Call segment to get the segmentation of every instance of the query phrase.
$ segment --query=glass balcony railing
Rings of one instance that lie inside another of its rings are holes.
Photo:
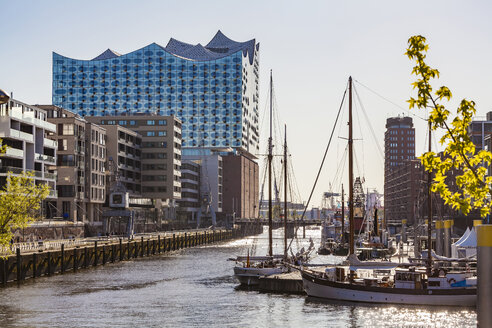
[[[46,162],[53,163],[53,165],[56,161],[54,157],[48,155],[42,154],[35,153],[35,159],[37,160],[41,160]]]
[[[57,198],[58,196],[57,194],[57,190],[51,190],[50,189],[48,198]]]
[[[4,166],[0,168],[0,173],[11,173],[16,175],[20,175],[24,172],[29,172],[33,174],[36,178],[40,178],[56,180],[57,176],[57,175],[53,173],[45,172],[44,173],[40,171],[26,169],[26,170],[23,169],[18,167]]]
[[[52,179],[56,180],[57,179],[57,175],[55,173],[51,173],[45,172],[44,175],[45,178],[48,179]]]
[[[29,170],[23,170],[22,168],[7,166],[3,166],[5,167],[0,167],[0,173],[8,173],[10,172],[14,174],[21,174],[25,171],[31,171]]]

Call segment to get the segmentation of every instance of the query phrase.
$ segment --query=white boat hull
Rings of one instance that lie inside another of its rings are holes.
[[[303,272],[303,285],[308,296],[327,299],[357,302],[399,304],[449,306],[476,307],[476,289],[448,289],[444,290],[432,289],[424,289],[418,290],[389,288],[381,287],[368,287],[338,282],[327,281],[326,279],[319,279],[314,276]]]
[[[253,286],[259,284],[259,278],[264,276],[268,276],[274,274],[278,274],[283,272],[282,268],[274,267],[265,268],[247,267],[234,267],[234,275],[239,282],[243,285]]]

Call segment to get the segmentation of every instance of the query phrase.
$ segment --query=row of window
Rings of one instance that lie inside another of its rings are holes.
[[[409,125],[408,128],[404,129],[394,130],[389,130],[389,134],[391,135],[406,134],[414,135],[415,134],[415,130],[414,129],[410,129]]]

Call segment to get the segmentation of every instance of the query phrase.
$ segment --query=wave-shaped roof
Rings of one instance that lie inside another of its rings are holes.
[[[190,44],[171,38],[165,47],[159,46],[166,51],[171,54],[185,59],[197,61],[207,61],[222,58],[242,50],[244,56],[249,56],[249,60],[252,65],[255,52],[259,50],[259,43],[256,43],[255,39],[244,42],[238,42],[230,39],[219,30],[212,39],[206,46],[202,46],[200,43],[196,45]],[[107,50],[90,61],[116,58],[122,55],[108,48]]]

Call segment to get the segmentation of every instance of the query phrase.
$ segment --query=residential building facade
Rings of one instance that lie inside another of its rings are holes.
[[[201,209],[200,180],[201,165],[199,160],[189,160],[183,159],[181,166],[181,198],[177,203],[177,212],[178,220],[183,221],[189,224],[197,223],[197,219],[198,213]]]
[[[0,156],[0,188],[3,188],[7,181],[8,174],[19,175],[25,172],[31,172],[36,184],[46,184],[50,186],[50,192],[48,197],[42,204],[43,216],[52,218],[55,214],[53,208],[53,203],[56,198],[56,175],[53,169],[55,164],[57,143],[49,139],[48,135],[56,131],[56,126],[47,121],[47,112],[36,106],[29,105],[4,95],[5,100],[0,105],[0,137],[2,140],[2,145],[8,145],[6,152]]]
[[[125,142],[120,142],[118,150],[118,161],[119,169],[124,170],[126,177],[134,181],[125,181],[129,187],[132,182],[131,188],[135,194],[139,192],[138,185],[135,180],[140,180],[140,193],[142,197],[155,200],[158,208],[165,202],[166,206],[175,207],[174,201],[181,198],[181,122],[174,116],[149,115],[119,116],[102,116],[85,117],[88,121],[105,127],[118,125],[136,133],[132,135],[122,130],[118,133],[118,139],[125,138]],[[125,148],[125,154],[123,157],[123,147]]]
[[[51,105],[37,105],[47,111],[48,121],[56,125],[56,132],[50,134],[50,138],[58,144],[58,154],[56,163],[58,196],[56,203],[57,216],[71,221],[88,222],[100,222],[102,217],[102,208],[106,198],[105,168],[106,164],[106,130],[88,122],[78,115],[59,107]]]
[[[209,149],[202,149],[198,148],[193,150],[187,149],[186,153],[183,157],[183,159],[197,163],[200,165],[200,193],[199,206],[204,207],[209,205],[218,216],[223,212],[223,158],[219,152],[212,151]]]
[[[485,149],[487,136],[492,136],[492,112],[487,112],[485,119],[476,119],[478,118],[473,119],[469,127],[468,126],[468,131],[471,137],[472,142],[474,143],[477,151]]]

